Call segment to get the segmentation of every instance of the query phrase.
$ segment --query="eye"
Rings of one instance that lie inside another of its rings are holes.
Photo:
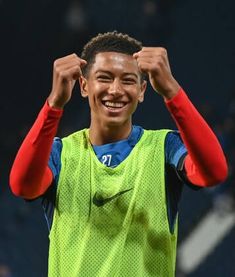
[[[98,75],[97,78],[98,81],[103,82],[110,82],[112,78],[110,76],[106,75]]]
[[[133,78],[124,78],[123,81],[123,83],[129,85],[136,84],[136,80]]]

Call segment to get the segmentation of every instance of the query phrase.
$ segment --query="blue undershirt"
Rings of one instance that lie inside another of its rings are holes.
[[[165,172],[166,182],[167,209],[168,213],[169,228],[171,232],[173,232],[175,220],[178,212],[178,204],[181,194],[183,185],[182,176],[183,160],[187,153],[187,151],[177,131],[172,131],[167,134],[165,142],[165,158],[166,168]],[[126,139],[113,143],[97,146],[93,144],[93,148],[100,162],[110,167],[114,167],[121,163],[130,153],[141,137],[144,131],[142,127],[133,125],[130,136]],[[53,144],[49,162],[49,166],[53,173],[54,179],[54,184],[44,196],[43,199],[43,206],[49,230],[51,229],[54,210],[54,206],[58,181],[61,167],[61,160],[62,142],[60,138],[55,138]]]

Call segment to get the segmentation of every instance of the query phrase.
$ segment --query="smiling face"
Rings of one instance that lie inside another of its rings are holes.
[[[83,77],[80,81],[80,84],[83,97],[88,97],[91,111],[91,128],[108,127],[125,127],[129,126],[131,128],[131,124],[132,115],[136,109],[138,102],[143,102],[144,94],[146,87],[146,81],[141,81],[141,75],[138,68],[136,60],[130,55],[114,52],[103,52],[97,54],[94,62],[89,71],[87,78]]]

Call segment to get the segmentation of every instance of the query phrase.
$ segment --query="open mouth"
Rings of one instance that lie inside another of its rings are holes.
[[[118,102],[106,101],[102,101],[102,104],[107,108],[111,110],[115,110],[123,108],[126,104],[127,103],[122,102]]]

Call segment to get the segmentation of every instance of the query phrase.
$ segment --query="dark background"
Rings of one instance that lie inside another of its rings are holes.
[[[9,191],[8,182],[9,171],[17,150],[50,92],[53,61],[57,58],[74,52],[80,54],[83,45],[94,35],[100,32],[116,30],[127,33],[142,41],[145,46],[162,46],[167,48],[172,71],[175,77],[186,91],[193,102],[207,120],[218,136],[228,159],[230,171],[228,180],[217,189],[194,192],[189,189],[185,190],[181,208],[179,244],[188,236],[206,214],[213,210],[227,214],[234,213],[234,165],[235,149],[233,144],[235,136],[235,84],[234,79],[235,57],[235,2],[231,0],[200,0],[196,1],[188,0],[146,0],[114,1],[100,0],[74,1],[70,0],[12,1],[0,0],[0,117],[1,123],[0,146],[0,276],[38,277],[46,276],[47,268],[48,233],[39,200],[32,203],[27,203],[13,196]],[[203,277],[208,276],[235,276],[234,262],[235,258],[235,227],[233,227],[204,260],[192,272],[186,272],[178,265],[177,276]],[[166,109],[162,100],[149,86],[145,101],[139,108],[134,117],[134,123],[141,125],[147,129],[176,128]],[[88,105],[79,95],[79,90],[76,86],[71,102],[66,107],[58,134],[63,136],[80,128],[88,127],[89,117]]]

